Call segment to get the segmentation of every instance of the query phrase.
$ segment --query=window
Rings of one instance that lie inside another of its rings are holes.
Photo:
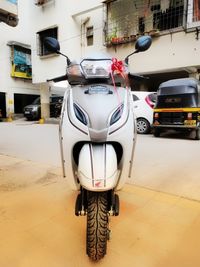
[[[93,44],[93,26],[91,27],[87,27],[86,34],[87,42],[87,46],[92,46]]]
[[[106,35],[106,44],[117,44],[126,43],[131,41],[135,41],[138,34],[145,34],[154,35],[159,34],[159,31],[163,31],[183,27],[185,12],[185,0],[153,0],[149,1],[145,0],[118,0],[116,1],[108,1],[104,2],[107,8],[106,19],[106,25],[105,29]]]
[[[26,79],[32,79],[32,73],[31,54],[31,50],[27,48],[17,45],[12,45],[11,48],[11,56],[12,64],[11,77],[14,77]]]
[[[51,54],[53,54],[52,52],[45,48],[44,43],[44,38],[47,37],[52,37],[57,39],[58,37],[58,28],[56,27],[54,28],[46,29],[46,30],[38,32],[37,34],[38,40],[38,54],[39,56],[43,56]]]

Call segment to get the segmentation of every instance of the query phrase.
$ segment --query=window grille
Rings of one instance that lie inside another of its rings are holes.
[[[106,44],[113,44],[124,43],[128,42],[133,41],[137,38],[137,35],[143,34],[147,34],[152,35],[157,34],[161,31],[169,30],[181,27],[183,27],[184,23],[185,15],[185,0],[117,0],[115,1],[108,1],[105,3],[107,7],[106,30]]]
[[[88,46],[92,46],[93,44],[93,27],[87,27],[86,31],[87,45]]]

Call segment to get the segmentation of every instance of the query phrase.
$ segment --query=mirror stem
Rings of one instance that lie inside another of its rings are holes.
[[[71,63],[70,59],[64,54],[59,51],[56,52],[56,53],[61,55],[65,57],[67,61],[67,62],[68,67]]]
[[[134,54],[139,52],[139,50],[137,50],[127,56],[125,59],[125,63],[128,64],[129,58],[131,56]]]

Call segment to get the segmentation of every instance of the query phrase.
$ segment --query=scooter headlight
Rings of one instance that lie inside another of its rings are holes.
[[[110,126],[117,122],[121,117],[123,112],[124,105],[122,103],[114,112],[110,120]]]
[[[82,110],[80,109],[78,105],[74,103],[73,105],[74,109],[74,112],[76,117],[79,121],[85,125],[88,125],[88,121],[86,116]]]

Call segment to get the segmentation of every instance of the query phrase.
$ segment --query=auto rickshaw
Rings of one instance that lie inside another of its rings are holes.
[[[176,79],[170,80],[165,82],[160,85],[157,94],[157,101],[154,109],[153,124],[154,136],[157,137],[163,132],[168,129],[172,129],[186,131],[193,131],[195,134],[195,139],[200,141],[200,83],[197,79],[191,78],[184,78],[180,79]]]

